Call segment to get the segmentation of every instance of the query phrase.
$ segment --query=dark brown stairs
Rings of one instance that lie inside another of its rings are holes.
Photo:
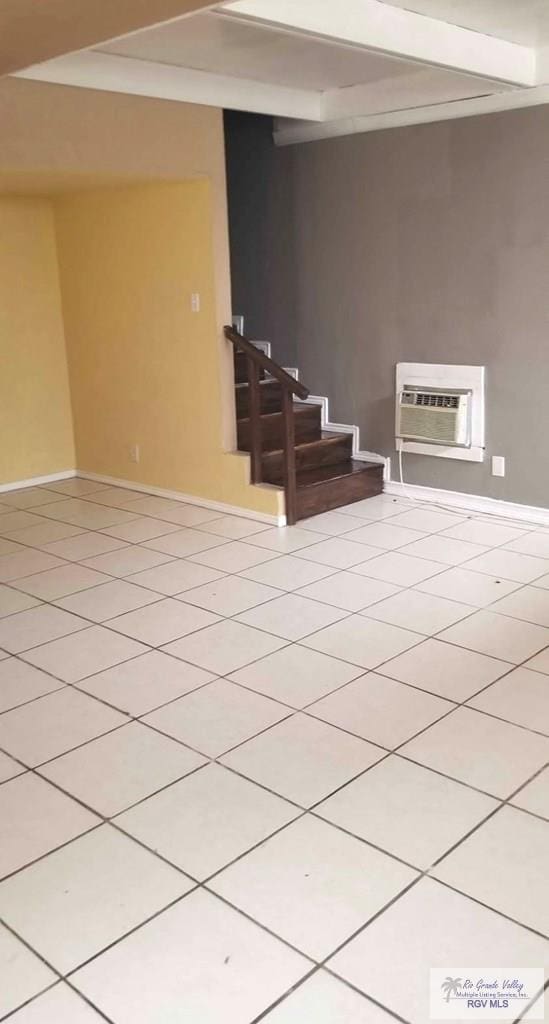
[[[238,449],[252,453],[255,482],[261,481],[286,488],[288,523],[382,493],[383,485],[383,468],[381,464],[352,459],[353,435],[349,433],[322,431],[321,405],[299,403],[291,400],[291,387],[303,397],[309,393],[302,385],[290,380],[286,372],[258,349],[253,353],[254,346],[231,328],[225,328],[226,337],[234,343],[236,406]],[[254,416],[254,399],[249,378],[250,372],[254,378],[253,393],[259,392]],[[288,492],[289,474],[295,475],[294,487]],[[294,415],[284,416],[284,401]],[[294,452],[288,452],[288,444]]]

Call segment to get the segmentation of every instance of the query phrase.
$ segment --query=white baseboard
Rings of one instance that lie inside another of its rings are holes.
[[[67,470],[52,474],[40,476],[8,483],[0,484],[0,493],[3,493],[19,489],[28,488],[73,478],[77,475],[77,471],[74,469]]]
[[[218,511],[223,514],[231,514],[276,526],[281,527],[286,525],[286,516],[269,514],[193,495],[126,480],[85,471],[78,470],[74,475],[97,482],[140,492]]]
[[[531,506],[488,497],[410,484],[387,480],[384,485],[384,492],[393,495],[429,503],[458,508],[468,511],[482,513],[506,519],[525,520],[530,521],[535,524],[549,526],[549,509],[535,506]]]

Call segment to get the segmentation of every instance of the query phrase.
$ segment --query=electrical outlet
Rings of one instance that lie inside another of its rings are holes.
[[[140,448],[139,444],[135,443],[129,447],[129,460],[134,463],[140,463]]]
[[[505,458],[497,456],[492,456],[492,475],[498,477],[505,477]]]
[[[191,311],[195,313],[200,313],[200,293],[191,293]]]

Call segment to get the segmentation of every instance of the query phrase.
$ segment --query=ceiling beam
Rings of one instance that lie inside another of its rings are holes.
[[[219,13],[240,17],[294,31],[332,39],[399,57],[520,86],[533,86],[536,82],[536,53],[534,49],[456,26],[374,0],[262,0],[237,0],[223,6]]]
[[[124,34],[213,7],[211,0],[0,0],[0,76],[64,54],[89,47]]]
[[[57,84],[192,103],[315,121],[322,119],[324,111],[322,93],[308,90],[284,87],[248,79],[232,77],[90,50],[40,64],[16,73],[15,77]]]

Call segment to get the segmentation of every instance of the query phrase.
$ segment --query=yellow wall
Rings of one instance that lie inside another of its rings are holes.
[[[59,262],[73,404],[77,460],[79,469],[266,511],[276,511],[278,495],[274,491],[247,487],[248,459],[222,454],[222,414],[216,318],[212,193],[208,180],[178,183],[106,189],[60,197],[55,202]],[[200,293],[200,313],[191,312],[191,293]],[[130,460],[130,447],[139,444],[140,464]]]
[[[65,347],[58,278],[52,206],[45,200],[0,198],[0,483],[7,483],[75,468],[74,446]]]

